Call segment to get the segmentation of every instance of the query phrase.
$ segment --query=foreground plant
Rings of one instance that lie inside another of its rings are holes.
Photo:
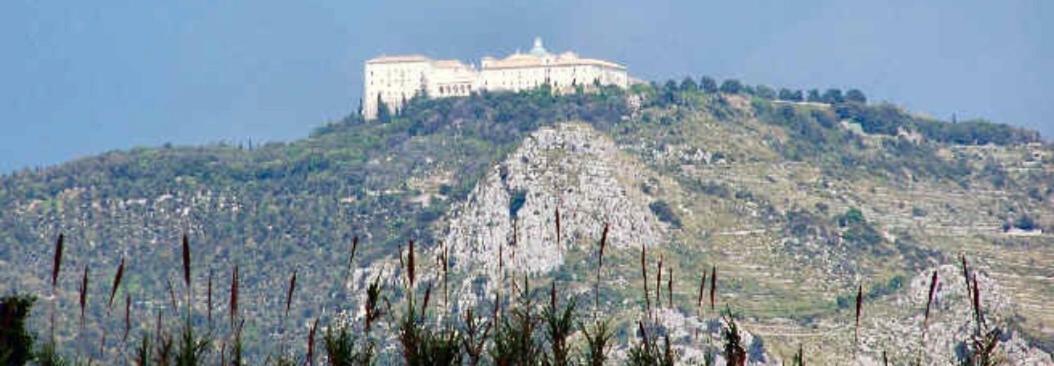
[[[747,355],[742,343],[742,337],[739,328],[735,321],[735,317],[730,308],[726,308],[726,312],[725,319],[727,326],[723,333],[723,337],[725,342],[724,349],[724,355],[728,365],[732,365],[741,366],[746,364],[747,359]]]
[[[521,290],[517,306],[511,308],[506,316],[502,316],[492,343],[490,353],[494,363],[498,365],[535,365],[539,363],[542,357],[542,350],[535,340],[534,335],[538,320],[532,311],[533,306],[528,278],[524,276],[524,286]]]
[[[374,343],[367,341],[360,342],[357,337],[353,337],[347,326],[340,326],[335,329],[332,328],[326,329],[323,335],[323,343],[329,366],[363,366],[370,365],[374,362],[375,354],[375,348]]]
[[[635,366],[673,366],[676,362],[675,355],[672,349],[672,345],[668,335],[662,337],[663,341],[662,345],[660,346],[657,326],[646,326],[643,321],[638,321],[638,334],[640,341],[628,350],[627,364]]]
[[[545,361],[547,365],[560,366],[567,366],[570,362],[570,350],[568,344],[568,340],[574,330],[574,322],[576,302],[573,298],[565,305],[562,308],[557,305],[557,294],[556,285],[554,281],[551,288],[549,305],[543,309],[542,316],[546,325],[545,333],[550,349],[550,358]]]
[[[590,366],[603,366],[606,362],[612,345],[612,341],[614,334],[609,320],[596,320],[592,325],[588,326],[580,324],[579,328],[584,336],[586,342],[584,363]]]

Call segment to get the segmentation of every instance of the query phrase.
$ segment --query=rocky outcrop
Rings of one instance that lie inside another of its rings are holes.
[[[945,364],[956,362],[965,355],[967,343],[978,327],[961,266],[943,265],[921,273],[912,279],[909,287],[894,300],[894,315],[864,322],[861,331],[862,348],[872,351],[870,356],[862,356],[862,364],[880,364],[882,350],[887,350],[898,362],[903,361],[921,359],[924,364]],[[996,282],[982,270],[970,272],[976,274],[986,331],[998,328],[1001,334],[996,354],[1010,365],[1039,365],[1052,363],[1051,355],[1029,345],[1009,324],[1010,318],[1014,312],[1014,305]],[[939,275],[928,322],[924,325],[925,310],[933,271]]]
[[[464,204],[454,209],[448,217],[449,225],[443,237],[450,249],[454,270],[477,271],[496,274],[500,267],[508,271],[536,274],[550,271],[562,265],[565,251],[577,245],[595,245],[599,240],[605,224],[609,225],[608,243],[613,247],[656,245],[665,241],[665,228],[651,211],[648,200],[639,190],[640,183],[648,173],[645,168],[620,152],[612,140],[584,124],[568,123],[538,130],[480,181]],[[560,238],[557,238],[557,209],[560,213]]]

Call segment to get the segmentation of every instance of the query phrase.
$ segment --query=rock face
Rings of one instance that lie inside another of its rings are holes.
[[[618,247],[661,244],[665,239],[665,227],[649,209],[649,202],[640,191],[640,183],[647,174],[647,169],[621,153],[612,140],[584,124],[569,123],[542,129],[534,133],[515,151],[483,178],[465,203],[453,210],[448,219],[449,226],[444,236],[449,247],[454,270],[497,274],[500,266],[511,272],[538,274],[554,270],[563,264],[565,251],[577,245],[597,245],[606,222],[609,226],[608,245]],[[557,209],[560,216],[560,235],[557,239]]]

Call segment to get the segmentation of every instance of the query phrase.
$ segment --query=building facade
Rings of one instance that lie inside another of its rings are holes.
[[[478,67],[467,65],[457,60],[434,60],[419,55],[397,56],[383,56],[369,60],[365,63],[362,114],[367,119],[376,119],[381,102],[392,112],[402,108],[406,101],[421,93],[430,97],[466,96],[479,91],[519,91],[533,89],[548,83],[557,93],[573,91],[580,86],[589,91],[594,85],[613,85],[626,88],[631,81],[624,66],[608,61],[580,57],[570,51],[558,54],[549,53],[544,47],[540,39],[535,39],[534,45],[528,54],[518,52],[501,59],[485,56]]]

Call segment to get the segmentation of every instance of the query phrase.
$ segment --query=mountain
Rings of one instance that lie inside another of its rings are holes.
[[[523,276],[543,290],[553,281],[587,313],[602,313],[616,321],[617,356],[637,341],[635,321],[650,312],[685,361],[700,360],[705,334],[718,339],[726,324],[716,313],[723,307],[736,313],[752,362],[778,364],[803,346],[812,362],[847,363],[850,357],[878,363],[884,351],[896,361],[921,355],[916,339],[926,337],[928,363],[961,357],[972,322],[958,266],[963,254],[977,274],[988,322],[1002,327],[1001,348],[1014,362],[1047,362],[1054,347],[1053,313],[1047,304],[1054,300],[1054,238],[1043,229],[1054,228],[1054,150],[1034,132],[984,121],[944,122],[858,97],[805,102],[748,89],[699,90],[695,83],[665,83],[558,96],[544,89],[520,93],[487,93],[460,98],[416,99],[389,122],[364,121],[353,116],[317,129],[305,140],[256,146],[161,147],[112,152],[51,167],[13,173],[0,181],[0,293],[48,294],[54,239],[63,232],[67,243],[58,296],[60,342],[83,355],[99,348],[96,340],[124,328],[121,316],[107,316],[110,281],[122,257],[128,261],[123,290],[130,295],[138,330],[149,331],[158,312],[171,322],[181,303],[180,236],[190,237],[194,299],[205,299],[210,276],[216,284],[215,298],[227,299],[232,267],[239,266],[246,344],[252,359],[265,359],[274,344],[303,339],[313,318],[361,320],[364,288],[381,278],[395,303],[407,295],[398,289],[411,239],[417,245],[422,283],[444,284],[440,304],[457,314],[524,289]],[[90,267],[89,303],[84,330],[76,326],[80,273]],[[702,275],[717,269],[716,307],[704,306],[698,287]],[[932,319],[922,320],[931,272],[940,273]],[[854,347],[854,303],[859,285],[865,297],[858,347]],[[298,286],[289,320],[283,317],[287,279],[295,270]],[[650,279],[655,279],[659,260],[665,282],[647,285],[641,273],[642,246]],[[31,328],[44,335],[49,318],[40,310],[31,317]],[[194,301],[195,323],[206,324],[207,305]],[[607,247],[600,270],[596,252],[602,237]],[[354,237],[361,243],[349,272],[349,257]],[[219,300],[214,312],[226,314],[226,303]],[[108,353],[121,347],[111,336]]]

